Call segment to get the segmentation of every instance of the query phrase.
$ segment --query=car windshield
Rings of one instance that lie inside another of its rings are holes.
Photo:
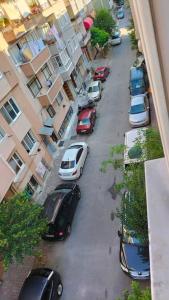
[[[99,91],[99,87],[97,86],[91,86],[90,88],[89,86],[88,93],[91,93]]]
[[[74,168],[75,164],[75,161],[62,161],[61,166],[62,169],[70,169]]]
[[[90,125],[90,120],[86,118],[87,119],[80,120],[78,123],[78,125]]]
[[[118,38],[120,36],[120,32],[119,31],[115,31],[112,35],[112,38]]]
[[[130,113],[131,114],[137,114],[145,112],[145,107],[143,103],[141,104],[131,106]]]

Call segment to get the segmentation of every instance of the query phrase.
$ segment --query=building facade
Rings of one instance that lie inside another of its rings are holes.
[[[147,200],[148,226],[150,246],[149,245],[150,255],[151,281],[152,300],[163,300],[169,298],[168,286],[169,284],[169,270],[168,249],[169,243],[167,238],[169,225],[169,187],[168,183],[169,179],[169,84],[169,66],[168,53],[169,47],[168,24],[168,20],[169,2],[166,0],[161,1],[151,0],[130,0],[131,9],[139,43],[140,50],[144,53],[150,82],[158,125],[162,141],[165,158],[145,162],[145,175]]]
[[[0,188],[0,201],[6,199],[14,193],[26,189],[32,196],[41,191],[43,185],[57,151],[59,140],[63,138],[65,131],[73,113],[70,100],[75,100],[77,93],[82,87],[87,73],[86,66],[86,59],[83,54],[77,32],[75,31],[65,4],[63,0],[51,1],[46,1],[42,0],[36,1],[17,0],[15,1],[1,1],[0,6],[0,85],[1,89],[0,102],[0,169],[5,175]],[[84,0],[83,3],[84,17],[90,8],[90,1]]]

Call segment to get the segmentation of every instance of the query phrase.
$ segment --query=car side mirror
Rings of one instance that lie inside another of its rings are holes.
[[[121,239],[122,235],[122,234],[120,230],[118,230],[118,235]]]

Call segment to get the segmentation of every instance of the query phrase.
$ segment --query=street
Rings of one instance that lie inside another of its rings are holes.
[[[128,117],[129,94],[128,91],[129,69],[134,59],[134,52],[131,51],[129,39],[125,34],[121,45],[110,49],[107,59],[99,60],[100,66],[102,63],[110,66],[111,72],[107,80],[104,84],[104,89],[102,98],[97,107],[97,119],[93,135],[83,136],[74,136],[70,142],[79,141],[86,141],[90,148],[90,152],[85,164],[84,171],[79,183],[81,189],[82,195],[74,220],[70,237],[65,242],[55,243],[47,243],[49,266],[54,267],[62,274],[64,287],[63,300],[98,300],[109,299],[114,300],[121,294],[122,290],[129,287],[131,280],[122,272],[119,262],[119,239],[117,233],[119,227],[119,223],[118,219],[111,220],[111,214],[119,206],[120,198],[113,199],[109,190],[113,184],[116,173],[110,169],[104,174],[99,171],[102,161],[108,158],[109,149],[111,145],[123,143],[124,139],[124,132],[129,130]],[[124,21],[119,21],[123,28]],[[51,181],[54,182],[54,177]]]

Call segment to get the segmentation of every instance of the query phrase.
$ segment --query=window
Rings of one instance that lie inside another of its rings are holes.
[[[82,148],[78,151],[76,159],[76,162],[77,164],[80,159],[83,151],[83,148]]]
[[[73,111],[72,107],[70,107],[61,126],[58,133],[59,136],[62,137],[65,131],[70,120],[73,113]]]
[[[58,104],[59,106],[63,100],[63,96],[61,92],[59,92],[56,98],[56,100]]]
[[[42,68],[41,71],[42,71],[44,75],[46,80],[48,80],[52,75],[51,71],[46,63]]]
[[[52,105],[49,105],[47,109],[46,109],[50,117],[52,118],[56,115],[56,111],[54,109]]]
[[[40,82],[37,77],[34,77],[27,85],[33,96],[36,97],[42,88],[42,86]]]
[[[23,162],[17,153],[14,153],[11,158],[10,158],[8,162],[9,162],[9,164],[15,172],[17,174],[23,166]]]
[[[1,109],[1,112],[3,116],[7,122],[9,124],[16,119],[21,112],[20,111],[16,103],[13,98],[10,98],[4,105]]]
[[[59,22],[60,26],[62,29],[66,27],[66,24],[67,26],[70,22],[70,21],[69,17],[67,13],[66,13],[59,18]]]
[[[74,52],[75,51],[73,41],[71,40],[69,40],[67,44],[68,51],[71,56]]]
[[[0,128],[0,141],[4,138],[5,134],[5,132],[1,126]]]
[[[32,196],[38,187],[39,183],[38,182],[34,176],[31,176],[30,180],[27,185],[26,187],[26,191],[28,192],[30,196]]]
[[[22,144],[28,153],[29,153],[35,144],[36,142],[36,140],[31,130],[29,130],[22,141]]]
[[[78,48],[78,42],[76,36],[74,36],[72,40],[72,43],[74,50]]]

